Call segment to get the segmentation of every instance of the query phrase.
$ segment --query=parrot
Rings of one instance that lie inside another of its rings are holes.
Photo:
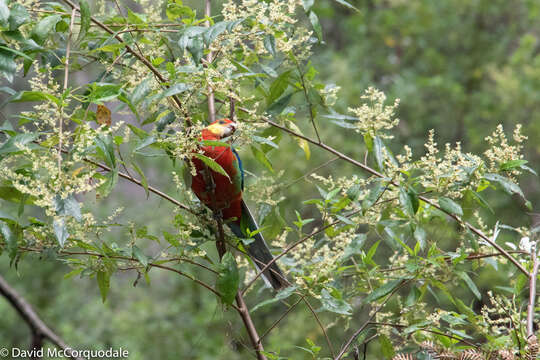
[[[219,164],[229,177],[207,167],[202,160],[197,157],[190,158],[196,170],[196,175],[192,177],[191,189],[202,203],[223,219],[226,224],[238,238],[250,238],[243,229],[247,227],[251,233],[258,231],[258,225],[242,197],[244,186],[244,172],[239,154],[232,146],[204,145],[200,148],[205,156],[212,159]],[[274,259],[261,233],[257,232],[251,237],[252,241],[245,246],[248,254],[259,271]],[[225,118],[213,122],[201,131],[201,140],[219,141],[233,134],[238,126],[235,122]],[[278,265],[274,262],[262,275],[266,283],[277,290],[286,288],[289,284]]]

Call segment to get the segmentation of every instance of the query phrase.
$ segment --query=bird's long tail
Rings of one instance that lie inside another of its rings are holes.
[[[259,232],[253,236],[254,241],[245,246],[249,255],[255,264],[256,267],[259,271],[274,259],[261,233]],[[235,235],[241,238],[247,238],[248,236],[242,229],[240,223],[243,226],[247,226],[251,232],[257,231],[258,227],[249,209],[243,200],[241,201],[242,210],[242,218],[240,222],[232,222],[228,224]],[[276,263],[274,261],[263,273],[264,280],[277,290],[287,287],[289,284],[284,275]]]

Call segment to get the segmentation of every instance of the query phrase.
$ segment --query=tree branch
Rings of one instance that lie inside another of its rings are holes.
[[[31,329],[32,335],[32,350],[34,347],[41,347],[43,339],[46,339],[56,346],[66,351],[66,349],[72,349],[64,341],[45,324],[26,300],[12,288],[2,276],[0,276],[0,294],[5,297],[7,301],[11,304]],[[81,360],[81,358],[71,357],[72,359]]]

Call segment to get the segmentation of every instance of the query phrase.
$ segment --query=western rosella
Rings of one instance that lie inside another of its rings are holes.
[[[221,213],[222,218],[237,237],[242,238],[249,238],[245,231],[246,226],[252,232],[256,231],[258,227],[252,215],[242,197],[242,193],[244,185],[244,174],[240,158],[233,146],[213,146],[208,145],[200,147],[205,155],[218,163],[229,176],[229,178],[207,167],[200,159],[193,156],[192,160],[196,170],[196,175],[192,180],[192,189],[198,198],[215,213]],[[249,255],[259,270],[271,261],[273,257],[262,235],[259,232],[252,236],[253,241],[245,246]],[[202,130],[201,139],[218,141],[233,134],[236,129],[236,123],[228,119],[219,119]],[[289,284],[275,262],[262,274],[269,284],[275,289],[280,289],[285,287]]]

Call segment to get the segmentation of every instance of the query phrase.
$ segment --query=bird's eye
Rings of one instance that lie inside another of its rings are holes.
[[[220,119],[219,124],[223,124],[222,125],[227,123],[223,120],[221,120]]]

